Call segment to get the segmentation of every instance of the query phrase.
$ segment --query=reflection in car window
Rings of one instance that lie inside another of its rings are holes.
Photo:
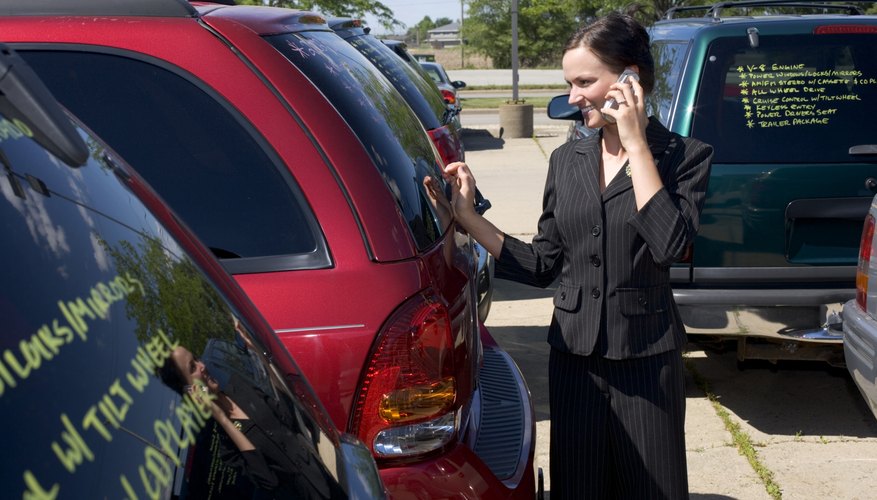
[[[0,217],[7,240],[0,247],[0,258],[8,264],[0,290],[0,313],[5,325],[0,347],[0,411],[11,425],[4,440],[5,466],[0,469],[0,484],[8,497],[41,498],[254,498],[329,498],[344,494],[338,482],[334,438],[325,432],[309,412],[314,397],[302,389],[297,374],[286,374],[271,362],[247,323],[126,186],[111,156],[92,140],[89,163],[75,170],[54,159],[27,137],[27,131],[0,117],[5,133],[0,139],[7,175],[0,177]],[[184,351],[199,357],[180,378],[196,389],[180,390],[165,373]],[[225,417],[250,440],[251,450],[232,447],[219,422]]]
[[[715,162],[737,163],[816,162],[855,162],[860,160],[849,154],[850,146],[874,143],[873,129],[861,125],[862,111],[877,108],[877,60],[873,56],[874,35],[821,34],[777,37],[762,36],[758,48],[752,49],[745,37],[723,38],[711,43],[708,61],[698,94],[691,134],[715,146]]]
[[[306,262],[305,267],[325,267],[330,263],[316,258],[323,243],[322,237],[286,168],[276,164],[252,135],[226,107],[192,82],[165,69],[143,61],[114,55],[81,52],[21,51],[23,55],[59,99],[144,176],[205,243],[221,258],[258,257],[285,255],[314,255],[316,262]]]
[[[441,127],[448,111],[447,107],[440,95],[426,80],[387,46],[374,36],[366,35],[353,37],[348,40],[350,44],[356,48],[382,72],[405,98],[407,102],[420,119],[426,129],[430,130]]]
[[[421,124],[393,86],[369,61],[352,46],[334,33],[312,31],[271,36],[266,39],[288,59],[304,72],[329,99],[361,141],[378,169],[407,222],[418,248],[422,250],[436,242],[444,232],[433,210],[423,183],[424,177],[431,177],[444,184],[433,147]]]
[[[669,126],[670,108],[676,94],[676,90],[688,48],[687,42],[655,42],[651,48],[654,59],[656,74],[662,76],[656,79],[654,87],[647,102],[648,113],[657,117],[664,125]]]

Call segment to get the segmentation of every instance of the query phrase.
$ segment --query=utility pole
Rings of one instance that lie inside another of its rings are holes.
[[[518,100],[518,25],[518,0],[513,0],[511,10],[512,45],[512,99],[515,104]]]
[[[465,69],[465,60],[464,43],[463,34],[464,12],[464,0],[460,0],[460,7],[461,7],[459,31],[460,42],[461,54],[461,69]]]

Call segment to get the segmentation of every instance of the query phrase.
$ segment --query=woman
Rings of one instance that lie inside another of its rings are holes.
[[[683,258],[695,235],[708,181],[712,147],[670,132],[655,119],[646,117],[644,100],[654,85],[654,66],[645,29],[629,16],[613,13],[579,29],[567,42],[562,62],[564,77],[571,86],[569,101],[580,108],[585,122],[600,133],[559,147],[551,156],[538,232],[530,245],[507,235],[473,211],[475,181],[466,163],[448,164],[444,173],[454,186],[454,208],[458,222],[496,258],[496,276],[545,288],[560,276],[550,330],[549,389],[551,420],[551,492],[553,498],[688,498],[684,432],[685,397],[681,351],[687,337],[669,285],[669,266]],[[639,75],[623,83],[617,81],[626,68]],[[617,109],[602,109],[609,98],[618,102]]]
[[[160,378],[178,394],[187,394],[197,403],[205,406],[209,404],[217,432],[210,426],[204,429],[208,435],[217,437],[217,445],[196,446],[202,453],[213,453],[215,449],[221,462],[246,477],[256,491],[252,498],[328,498],[338,494],[324,479],[325,474],[319,467],[318,458],[309,456],[313,445],[304,438],[311,433],[302,430],[298,419],[275,397],[270,396],[237,373],[226,374],[227,381],[221,388],[219,382],[209,371],[204,363],[183,346],[177,346],[159,371]],[[210,484],[222,497],[235,497],[233,493],[225,489],[234,489],[236,485]],[[244,345],[252,345],[249,336],[243,336],[241,343],[231,349],[246,353]],[[210,463],[211,475],[217,473],[217,468]]]

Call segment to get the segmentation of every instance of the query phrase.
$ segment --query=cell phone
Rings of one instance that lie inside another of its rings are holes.
[[[619,77],[616,83],[624,83],[632,78],[639,82],[639,77],[637,73],[630,69],[625,69]],[[609,98],[604,104],[603,109],[618,109],[618,104],[615,98]],[[615,119],[613,117],[601,112],[605,121],[611,123],[615,123]]]
[[[185,385],[184,390],[184,391],[188,393],[192,388],[200,389],[202,393],[207,393],[209,389],[208,389],[206,385],[202,384],[196,384],[194,385]]]

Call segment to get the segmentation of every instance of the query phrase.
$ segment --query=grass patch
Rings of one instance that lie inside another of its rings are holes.
[[[463,109],[492,109],[496,109],[501,105],[511,101],[511,97],[468,98],[463,97],[462,100]],[[546,108],[551,97],[540,97],[542,96],[523,99],[519,98],[518,103],[531,104],[536,108]]]
[[[761,463],[754,445],[749,435],[742,431],[739,424],[733,421],[727,410],[719,403],[718,398],[711,391],[708,381],[702,377],[690,361],[686,358],[685,363],[686,367],[691,374],[696,384],[704,393],[712,405],[716,413],[722,421],[726,429],[731,435],[738,452],[746,458],[750,465],[762,481],[768,494],[775,500],[782,500],[782,495],[781,487],[774,481],[773,473],[765,465]]]
[[[518,90],[558,90],[558,94],[565,93],[569,90],[569,86],[563,83],[557,84],[518,84]],[[512,85],[467,85],[465,88],[466,91],[480,91],[507,90],[511,93],[512,89]]]

